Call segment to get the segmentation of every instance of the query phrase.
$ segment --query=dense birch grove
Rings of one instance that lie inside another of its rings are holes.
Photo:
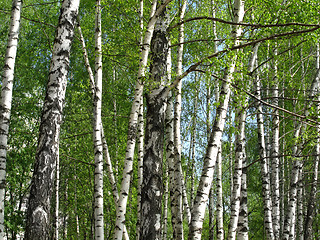
[[[320,157],[320,26],[319,17],[320,7],[317,0],[296,1],[225,0],[154,0],[150,1],[114,0],[57,0],[9,0],[0,2],[0,65],[2,69],[1,79],[0,136],[0,239],[108,239],[165,240],[173,239],[246,240],[250,239],[287,240],[307,240],[320,239],[319,161]]]

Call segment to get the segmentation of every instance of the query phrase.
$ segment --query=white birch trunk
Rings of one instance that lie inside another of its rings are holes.
[[[131,178],[131,174],[133,170],[133,159],[136,139],[136,135],[138,124],[138,114],[140,106],[140,102],[143,90],[143,83],[145,76],[145,72],[146,70],[148,57],[150,49],[150,44],[154,29],[155,23],[159,15],[164,9],[167,4],[173,0],[167,0],[161,5],[156,9],[157,0],[154,0],[152,4],[151,15],[144,38],[143,43],[142,52],[141,52],[137,84],[136,82],[135,94],[132,106],[129,119],[128,134],[126,152],[124,167],[122,176],[123,178],[121,184],[119,200],[115,229],[114,238],[116,240],[121,240],[125,221],[126,207],[128,199]]]
[[[137,179],[138,183],[137,196],[137,214],[136,235],[136,240],[140,240],[140,231],[141,215],[140,217],[141,211],[141,190],[143,175],[143,159],[144,143],[143,145],[144,139],[144,121],[143,110],[144,106],[143,101],[143,97],[141,97],[140,102],[140,107],[138,117],[138,168]],[[143,36],[143,19],[144,1],[140,0],[139,9],[140,32],[140,53],[142,52]]]
[[[224,239],[224,235],[223,216],[223,197],[222,178],[222,163],[221,146],[218,151],[218,153],[216,161],[217,167],[216,166],[217,182],[217,201],[216,210],[217,234],[217,238],[218,240],[222,240]]]
[[[101,4],[100,0],[96,0],[96,5],[95,36],[95,51],[96,56],[95,61],[95,88],[94,107],[93,111],[94,125],[93,134],[95,162],[94,187],[94,200],[95,198],[94,207],[95,229],[95,240],[104,240],[104,225],[103,202],[103,151],[101,129],[101,122],[102,90],[102,56],[101,33]]]
[[[271,177],[272,201],[272,217],[274,237],[275,239],[279,239],[280,235],[280,193],[279,162],[279,135],[280,129],[279,110],[274,107],[272,117],[272,134],[270,155],[271,159],[271,170],[272,168]],[[272,105],[279,106],[279,95],[277,74],[277,65],[278,63],[276,59],[274,62],[273,73],[274,74],[273,83],[271,88],[272,100]],[[275,57],[277,57],[277,49],[275,49]]]
[[[268,168],[266,160],[266,149],[264,129],[264,122],[262,112],[262,104],[258,101],[256,107],[257,105],[257,114],[258,134],[259,148],[261,163],[262,186],[262,190],[264,205],[264,225],[268,240],[274,239],[272,223],[272,206],[270,189],[270,185],[268,173]],[[256,93],[257,99],[261,99],[261,89],[259,76],[257,74],[257,78],[255,82]]]
[[[291,172],[290,190],[288,207],[285,219],[283,234],[283,240],[287,240],[294,237],[295,228],[296,220],[297,198],[298,182],[302,173],[303,163],[300,158],[295,158],[293,168]],[[318,70],[315,77],[310,87],[309,96],[310,102],[316,98],[316,94],[319,92],[319,88],[320,70]],[[294,136],[296,140],[304,131],[304,125],[301,121],[297,127]],[[293,148],[292,156],[297,156],[302,147],[302,144],[297,144],[297,142]],[[308,102],[304,115],[308,118],[309,112],[309,108],[312,106]]]
[[[239,216],[240,208],[240,197],[241,189],[242,167],[242,163],[245,156],[245,127],[246,111],[246,107],[247,103],[245,103],[243,107],[239,105],[236,114],[236,121],[238,132],[235,137],[236,137],[235,144],[235,157],[233,177],[233,187],[231,195],[231,212],[228,235],[228,240],[236,240],[236,235]]]
[[[174,143],[175,165],[174,163],[175,171],[175,177],[174,181],[176,182],[176,187],[174,193],[173,199],[171,199],[175,202],[176,208],[176,234],[175,238],[178,240],[184,239],[183,232],[183,175],[181,163],[181,135],[180,131],[181,113],[181,106],[182,102],[181,97],[181,93],[182,81],[179,81],[175,89],[175,104],[174,109],[175,107],[174,116]],[[184,24],[180,24],[178,41],[180,45],[178,46],[177,59],[177,76],[181,76],[182,72],[182,67],[183,47],[184,35]],[[180,9],[180,16],[179,20],[183,22],[186,6],[186,0],[184,0]]]
[[[53,54],[50,67],[47,91],[42,112],[37,151],[33,177],[32,177],[26,224],[25,239],[48,239],[51,221],[50,216],[51,204],[55,174],[56,163],[59,156],[59,143],[60,127],[62,120],[62,113],[66,87],[70,52],[79,5],[79,0],[66,0],[62,3],[60,16],[53,48]]]
[[[108,150],[108,146],[105,137],[103,128],[103,124],[101,121],[101,135],[103,147],[105,161],[106,163],[106,168],[108,175],[109,181],[112,188],[113,197],[116,205],[118,207],[119,195],[116,182],[115,174],[114,174],[111,160],[110,155]],[[93,98],[94,100],[95,94],[95,81],[93,72],[90,66],[87,52],[84,37],[83,37],[80,25],[79,24],[78,29],[82,46],[83,54],[86,68],[89,75],[90,85]],[[129,239],[129,237],[125,225],[124,228],[123,234],[124,239]]]
[[[217,110],[216,118],[214,123],[209,142],[207,148],[202,172],[194,204],[192,211],[192,216],[190,225],[189,230],[189,240],[201,239],[202,228],[206,206],[210,189],[211,188],[216,160],[224,127],[231,91],[230,86],[230,82],[232,79],[232,75],[235,69],[237,54],[235,54],[232,58],[229,66],[226,70],[223,83],[221,89],[220,98],[220,102],[219,106]],[[234,14],[235,12],[234,22],[237,23],[241,22],[244,16],[244,1],[240,0],[235,0],[234,5]],[[240,44],[238,39],[242,33],[242,29],[239,27],[235,27],[232,32],[231,36],[235,39],[234,41],[234,45]]]
[[[138,121],[139,126],[138,127],[138,175],[137,179],[138,183],[137,204],[138,204],[137,209],[137,216],[136,235],[136,239],[139,240],[140,238],[140,231],[141,215],[140,217],[141,211],[141,189],[143,177],[143,165],[144,145],[144,121],[143,110],[144,106],[143,102],[143,98],[141,98],[141,105],[139,110]]]
[[[313,238],[312,237],[312,226],[314,217],[316,212],[315,208],[317,189],[319,167],[320,155],[320,125],[318,125],[317,128],[317,138],[315,148],[314,167],[314,171],[311,184],[310,196],[309,196],[307,208],[307,213],[305,218],[304,229],[304,238],[305,240]],[[320,69],[320,50],[319,43],[317,43],[317,50],[316,54],[317,56],[316,63],[317,73],[319,73]],[[318,86],[315,90],[315,94],[317,95],[317,100],[320,101],[319,90],[320,80],[319,76],[316,80],[318,82]],[[320,105],[318,101],[317,106],[318,113],[320,110]]]
[[[163,185],[162,177],[163,173],[162,165],[163,155],[164,125],[167,94],[165,84],[167,77],[167,56],[169,48],[167,30],[167,14],[165,9],[164,12],[158,18],[151,43],[151,63],[150,67],[151,77],[150,81],[153,83],[149,93],[146,98],[147,102],[147,110],[145,140],[145,144],[143,172],[143,179],[141,195],[141,225],[140,238],[143,240],[148,240],[152,239],[156,240],[160,240],[161,236],[161,219],[162,207]]]
[[[12,98],[13,83],[14,77],[14,72],[15,62],[18,44],[19,31],[20,25],[20,19],[22,4],[22,0],[12,0],[12,6],[11,17],[9,31],[7,45],[7,49],[5,57],[5,62],[3,75],[2,80],[1,98],[0,117],[0,239],[4,239],[5,234],[4,229],[4,201],[5,197],[6,175],[7,144],[8,140],[9,125],[11,112]]]
[[[248,232],[249,228],[248,223],[248,217],[247,194],[247,175],[246,177],[247,172],[245,146],[245,137],[244,132],[240,131],[239,130],[240,136],[243,134],[243,139],[239,138],[240,142],[239,143],[241,147],[243,152],[242,161],[242,171],[241,184],[240,203],[240,207],[238,223],[238,240],[248,240]],[[261,44],[257,44],[253,47],[253,51],[248,65],[248,72],[250,73],[252,72],[257,59],[257,55],[259,46]],[[242,125],[244,126],[246,117],[246,113],[242,113],[240,119]],[[248,103],[248,98],[246,98],[244,106],[247,107]],[[249,85],[250,86],[252,82],[250,78],[248,86]],[[240,149],[238,150],[236,146],[236,151],[237,153]],[[241,130],[243,130],[241,125]]]

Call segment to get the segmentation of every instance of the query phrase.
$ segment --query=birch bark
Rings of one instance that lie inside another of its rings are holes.
[[[173,182],[173,171],[174,153],[173,142],[174,144],[173,123],[173,117],[174,119],[173,110],[172,94],[170,91],[167,98],[167,106],[165,116],[165,136],[166,158],[165,156],[166,162],[166,166],[165,175],[166,179],[165,183],[165,187],[164,214],[163,232],[162,237],[163,240],[167,240],[168,220],[168,211],[169,189],[169,184],[171,189]],[[172,66],[171,57],[171,50],[169,47],[168,51],[167,62],[167,81],[171,83],[171,70]],[[175,236],[175,230],[173,230],[173,238]],[[172,220],[173,229],[175,224]],[[169,40],[169,45],[171,45],[170,38]]]
[[[272,201],[272,217],[274,237],[275,239],[279,239],[280,235],[280,194],[279,163],[279,135],[280,129],[279,110],[276,108],[274,108],[272,113],[272,134],[270,155],[271,157],[271,166],[272,170],[271,177]],[[275,59],[273,65],[273,72],[274,76],[273,78],[271,90],[272,98],[272,104],[278,107],[279,103],[279,94],[277,74],[278,67],[278,63],[276,59]],[[277,46],[275,52],[275,58],[277,57]]]
[[[230,96],[231,91],[230,86],[230,82],[232,79],[232,75],[235,69],[235,65],[237,57],[236,53],[232,58],[229,66],[226,70],[223,83],[221,89],[220,98],[220,102],[219,106],[217,110],[216,118],[214,123],[205,155],[203,168],[194,204],[192,211],[192,215],[191,222],[189,228],[189,240],[201,239],[202,228],[206,206],[210,189],[212,184],[214,169],[219,148],[226,117]],[[234,5],[234,10],[235,16],[233,22],[238,23],[242,21],[244,14],[244,1],[240,0],[235,0]],[[239,42],[238,39],[242,33],[242,29],[238,26],[233,29],[231,36],[235,39],[233,44],[238,46]]]
[[[164,124],[167,96],[165,84],[167,76],[167,57],[169,45],[168,43],[167,28],[167,18],[166,9],[157,20],[151,44],[151,64],[150,68],[151,76],[151,87],[150,92],[147,96],[147,107],[145,141],[145,150],[143,170],[143,179],[141,195],[141,225],[140,238],[143,240],[148,240],[152,239],[156,240],[160,240],[161,236],[161,223],[162,203],[163,189],[162,174],[163,176],[162,162],[163,156]]]
[[[101,135],[103,147],[105,161],[106,163],[106,168],[108,175],[109,180],[112,188],[113,197],[116,205],[118,205],[119,198],[118,187],[117,189],[116,179],[114,173],[110,156],[107,143],[105,137],[103,128],[103,124],[101,121]],[[79,24],[78,29],[82,46],[83,54],[86,68],[89,75],[90,85],[91,89],[92,97],[94,100],[95,94],[95,78],[92,70],[90,66],[87,52],[84,37],[83,37],[80,25]],[[124,228],[123,234],[124,239],[129,239],[129,237],[125,225]]]
[[[51,220],[50,218],[51,202],[53,190],[56,163],[59,156],[59,137],[60,127],[62,120],[63,103],[64,101],[67,82],[67,75],[68,71],[70,50],[74,33],[74,29],[78,12],[79,0],[66,0],[62,2],[60,16],[53,48],[53,54],[50,67],[48,85],[42,113],[36,157],[33,176],[31,182],[31,187],[27,215],[25,237],[26,240],[41,239],[48,239],[49,235]]]
[[[141,97],[140,102],[140,107],[138,117],[138,174],[137,179],[138,183],[137,204],[137,214],[136,235],[136,240],[140,240],[140,226],[141,218],[140,220],[141,208],[141,190],[143,175],[143,155],[144,143],[143,145],[144,137],[144,121],[143,110],[144,106],[143,101],[143,97]],[[143,36],[143,19],[144,1],[140,0],[139,9],[140,32],[140,53],[142,52]]]
[[[150,44],[154,29],[155,23],[158,17],[163,11],[167,4],[173,0],[167,0],[156,9],[157,1],[155,0],[152,3],[151,16],[147,26],[147,29],[144,38],[139,67],[138,74],[138,79],[136,85],[134,98],[130,114],[129,121],[128,134],[126,152],[124,167],[122,175],[123,177],[120,190],[119,202],[117,210],[117,214],[114,237],[115,240],[121,240],[125,221],[126,206],[127,204],[129,193],[131,174],[133,170],[133,159],[136,139],[136,135],[138,124],[138,114],[140,106],[140,102],[143,90],[143,83],[145,76],[145,74],[150,47]]]
[[[317,190],[318,176],[319,171],[320,151],[320,138],[319,140],[320,132],[320,125],[318,125],[317,130],[317,140],[315,148],[314,168],[314,171],[311,184],[311,189],[308,201],[307,210],[307,214],[305,218],[304,229],[304,238],[305,240],[313,238],[312,237],[312,227],[313,221],[315,214],[315,206]],[[320,70],[320,50],[319,43],[317,43],[317,51],[316,56],[317,54],[316,68],[317,70],[318,78],[316,78],[317,86],[315,90],[315,93],[317,97],[317,100],[320,101],[319,91],[320,83],[320,78],[319,74]],[[320,105],[318,101],[317,107],[318,113],[320,110]]]
[[[261,167],[262,187],[262,192],[264,204],[264,225],[267,235],[267,239],[271,240],[274,239],[272,223],[272,206],[270,188],[270,183],[268,173],[268,168],[266,160],[266,149],[264,129],[264,122],[262,112],[263,114],[261,102],[258,101],[256,105],[257,109],[257,119],[258,129],[259,153],[261,161],[260,163]],[[256,95],[258,100],[261,99],[261,89],[259,76],[257,73],[255,84]]]
[[[103,152],[101,128],[102,124],[101,116],[102,96],[102,56],[101,33],[101,4],[100,0],[96,0],[96,5],[95,35],[95,87],[93,109],[93,115],[94,123],[93,130],[94,152],[95,157],[94,192],[94,200],[95,198],[94,207],[95,229],[95,240],[104,240],[104,226],[103,203]]]
[[[289,198],[288,208],[286,214],[284,225],[283,236],[283,240],[287,240],[294,237],[294,230],[292,229],[295,225],[296,221],[297,197],[297,193],[299,180],[302,173],[303,163],[300,158],[295,158],[294,164],[291,173],[290,191]],[[311,107],[310,103],[317,97],[317,93],[319,92],[319,88],[320,70],[318,70],[315,77],[310,87],[309,96],[310,101],[307,105],[304,115],[307,117],[309,116],[309,108]],[[301,135],[304,130],[304,125],[301,121],[297,127],[294,135],[296,140]],[[296,156],[302,148],[302,144],[296,143],[294,147],[292,152],[293,156]]]
[[[240,116],[240,123],[239,140],[238,145],[240,146],[240,150],[236,146],[236,157],[238,151],[242,150],[242,155],[240,152],[239,156],[242,161],[242,170],[241,183],[240,202],[240,206],[238,224],[238,240],[248,240],[248,232],[249,228],[248,223],[248,217],[247,194],[247,171],[245,147],[245,132],[241,132],[245,129],[241,129],[245,126],[246,113],[242,112]],[[252,73],[255,64],[257,59],[258,49],[260,44],[256,44],[253,49],[249,62],[248,67],[248,73]],[[244,107],[248,107],[248,98],[245,99]],[[252,81],[249,79],[249,87]]]
[[[181,113],[181,103],[182,105],[181,97],[181,93],[182,81],[180,80],[175,89],[174,122],[174,150],[175,162],[174,167],[175,175],[174,173],[175,179],[176,187],[174,191],[174,195],[172,199],[175,203],[176,207],[176,239],[181,240],[184,238],[183,235],[183,185],[184,185],[182,168],[181,163],[181,135],[180,131]],[[177,76],[181,76],[182,72],[183,43],[184,41],[184,24],[181,24],[179,30],[179,35],[178,39],[179,43],[177,55]],[[184,0],[180,9],[180,15],[179,20],[183,21],[186,8],[186,2],[188,1]]]
[[[10,116],[11,114],[11,108],[14,73],[15,62],[18,44],[19,31],[20,25],[20,19],[22,4],[22,0],[13,0],[12,3],[11,17],[8,38],[4,69],[2,80],[1,98],[0,115],[0,239],[4,239],[5,234],[4,229],[4,211],[5,213],[4,204],[5,195],[6,179],[6,170],[7,148],[8,137]]]

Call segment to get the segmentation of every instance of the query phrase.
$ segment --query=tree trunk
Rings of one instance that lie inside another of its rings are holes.
[[[7,148],[8,136],[10,120],[13,84],[14,76],[14,72],[15,62],[18,44],[19,31],[20,25],[20,17],[22,5],[22,0],[13,0],[12,5],[10,25],[7,44],[7,49],[5,57],[5,62],[3,75],[2,80],[1,98],[0,115],[0,239],[4,239],[5,235],[4,228],[4,202],[5,198],[6,178],[6,170]]]
[[[95,52],[96,57],[95,60],[95,91],[93,115],[94,123],[93,135],[94,147],[95,163],[94,186],[94,197],[95,201],[94,205],[95,213],[94,211],[95,225],[95,240],[104,240],[104,225],[103,202],[103,151],[101,129],[102,123],[101,117],[102,95],[102,56],[101,33],[101,4],[100,0],[96,0],[96,5],[95,36]]]
[[[223,83],[222,84],[220,96],[220,102],[219,106],[217,110],[216,118],[214,123],[205,155],[203,168],[194,204],[192,211],[192,215],[191,222],[189,228],[189,239],[191,240],[201,239],[202,228],[206,206],[210,189],[212,184],[214,169],[222,135],[223,131],[228,107],[231,91],[230,86],[230,82],[232,79],[232,75],[235,69],[237,54],[235,54],[232,58],[229,66],[226,70]],[[236,24],[242,21],[244,14],[244,1],[240,0],[235,0],[234,7],[235,14],[234,21]],[[239,45],[239,40],[238,39],[242,33],[242,29],[238,26],[233,29],[231,36],[235,39],[234,41],[234,45]]]
[[[297,196],[298,184],[302,173],[303,163],[300,158],[295,158],[293,168],[291,174],[290,190],[289,201],[288,207],[285,219],[283,234],[283,240],[287,240],[290,238],[294,237],[294,230],[291,228],[294,228],[296,221]],[[306,107],[304,115],[307,117],[309,116],[309,109],[313,100],[317,99],[317,93],[319,92],[319,88],[320,70],[318,70],[315,77],[310,87],[309,96],[309,100]],[[300,136],[302,136],[305,128],[304,124],[300,121],[296,128],[294,136],[296,140]],[[295,143],[292,155],[297,157],[302,148],[303,143]]]
[[[147,107],[145,141],[145,150],[143,170],[143,179],[141,195],[141,224],[140,239],[145,240],[156,239],[160,240],[161,236],[161,219],[162,207],[163,185],[162,179],[163,171],[162,167],[164,131],[164,124],[166,105],[166,88],[164,84],[167,77],[167,60],[168,48],[169,48],[166,23],[167,17],[166,10],[159,17],[156,24],[151,44],[151,64],[150,69],[152,86],[149,93],[146,98],[147,100]]]
[[[262,184],[262,192],[264,204],[264,225],[268,240],[274,239],[272,223],[272,206],[270,188],[270,183],[268,173],[268,169],[266,159],[266,149],[264,129],[264,122],[262,112],[262,107],[261,102],[258,101],[261,99],[261,89],[259,76],[257,73],[255,84],[256,95],[258,100],[256,105],[257,109],[257,114],[258,136],[260,157]]]
[[[140,106],[140,101],[142,96],[143,88],[143,83],[145,76],[145,74],[150,47],[150,44],[154,29],[155,23],[159,15],[164,9],[167,4],[173,0],[167,0],[161,5],[156,9],[157,0],[154,0],[152,4],[151,15],[144,38],[143,44],[143,48],[141,53],[140,62],[138,73],[138,79],[136,84],[134,100],[132,106],[129,119],[128,135],[127,140],[126,154],[123,172],[123,177],[120,190],[119,203],[117,209],[117,214],[115,230],[114,237],[115,240],[121,240],[125,221],[126,208],[129,192],[131,176],[133,169],[133,159],[136,139],[136,135],[138,124],[138,114]]]
[[[236,121],[237,127],[236,125],[237,131],[235,143],[235,159],[233,177],[233,187],[231,195],[231,208],[229,228],[228,236],[228,240],[235,240],[239,216],[240,208],[240,197],[241,189],[242,167],[243,160],[245,157],[245,128],[246,110],[247,100],[243,106],[239,105],[236,114]]]
[[[119,197],[118,190],[115,177],[109,152],[107,143],[105,137],[103,128],[103,124],[101,121],[101,135],[103,147],[105,161],[106,163],[106,168],[108,175],[108,176],[112,190],[113,196],[116,206],[118,206]],[[90,66],[86,48],[84,37],[83,37],[80,25],[79,24],[78,29],[82,46],[83,54],[85,63],[89,76],[90,83],[92,96],[93,100],[95,97],[95,84],[94,75]],[[123,234],[124,239],[129,239],[129,237],[125,225],[124,228]]]
[[[317,192],[318,176],[319,167],[320,155],[320,127],[318,124],[317,129],[317,138],[315,148],[314,166],[314,170],[311,185],[311,189],[308,201],[307,210],[307,215],[305,216],[304,231],[304,239],[307,240],[312,238],[312,227],[313,221],[316,211],[316,196]],[[318,74],[316,80],[317,84],[318,84],[315,90],[315,95],[317,96],[317,100],[320,101],[319,92],[320,78],[319,73],[320,75],[320,54],[319,43],[317,43],[317,59],[316,63],[317,73]],[[318,113],[320,110],[320,105],[318,101],[317,106]]]
[[[174,173],[176,186],[172,200],[175,202],[176,208],[176,234],[175,238],[178,240],[184,239],[183,235],[183,174],[181,164],[181,135],[180,131],[181,113],[181,106],[182,102],[181,98],[181,94],[182,80],[177,85],[175,89],[174,122],[174,152],[175,160],[174,167],[175,175]],[[179,28],[179,35],[178,39],[179,43],[177,55],[177,76],[181,76],[182,72],[182,66],[183,48],[184,36],[184,24],[181,24]],[[183,0],[182,6],[180,8],[180,15],[179,20],[183,21],[186,8],[186,0]]]
[[[140,107],[138,117],[138,170],[137,179],[138,183],[137,196],[137,213],[136,234],[136,240],[140,240],[140,226],[141,218],[140,220],[141,210],[141,190],[143,175],[143,151],[144,147],[143,143],[144,139],[144,114],[143,116],[144,110],[143,97],[141,97],[140,102]],[[139,9],[140,32],[140,53],[142,52],[143,36],[143,19],[144,1],[140,0]]]
[[[79,0],[65,0],[62,4],[58,27],[56,33],[53,50],[53,54],[50,67],[48,85],[42,113],[37,151],[33,177],[32,177],[26,224],[25,239],[48,239],[50,230],[51,223],[50,214],[53,191],[56,163],[59,156],[59,144],[60,126],[62,122],[62,114],[67,82],[67,77],[69,62],[69,57],[79,5]]]
[[[280,187],[279,182],[280,184],[279,171],[279,135],[280,127],[279,114],[279,110],[276,108],[272,108],[272,134],[270,155],[271,159],[271,170],[272,168],[271,177],[272,201],[272,217],[274,237],[275,239],[279,239],[280,227]],[[273,75],[274,73],[271,95],[272,93],[272,104],[278,107],[279,103],[279,96],[277,72],[278,64],[276,58],[273,63],[274,64],[273,69]],[[277,57],[277,47],[276,45],[275,53],[275,57]]]

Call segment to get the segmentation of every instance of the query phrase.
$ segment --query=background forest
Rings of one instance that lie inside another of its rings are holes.
[[[81,0],[78,9],[79,0],[24,0],[0,1],[0,66],[4,66],[1,81],[2,87],[0,149],[0,239],[32,239],[32,207],[43,206],[34,200],[33,195],[48,196],[44,210],[47,217],[45,222],[38,222],[45,230],[39,239],[302,239],[320,239],[319,159],[320,155],[319,123],[320,95],[319,0],[168,0],[164,1],[102,0]],[[79,15],[66,31],[74,33],[66,77],[67,89],[62,100],[63,116],[55,143],[59,150],[43,164],[50,170],[38,169],[42,166],[40,154],[43,132],[44,118],[48,110],[47,99],[56,85],[50,84],[60,29],[64,20],[63,11],[74,6]],[[5,80],[8,67],[6,51],[14,38],[19,39],[15,61],[12,101],[8,110],[3,99],[7,89]],[[21,11],[19,35],[10,35],[13,16]],[[45,193],[31,189],[46,170],[50,179],[42,178]],[[9,133],[3,125],[4,114],[11,112]],[[8,143],[1,139],[3,135],[8,136]]]

